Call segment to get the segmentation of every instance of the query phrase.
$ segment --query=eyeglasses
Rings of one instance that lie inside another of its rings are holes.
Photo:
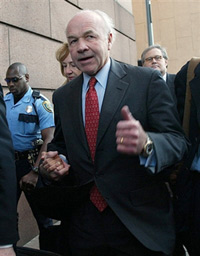
[[[144,60],[147,62],[152,62],[154,58],[156,61],[162,60],[160,59],[163,59],[163,56],[159,55],[157,55],[153,57],[149,57]]]
[[[11,82],[12,80],[13,83],[17,83],[18,81],[22,79],[22,77],[26,76],[24,75],[23,75],[20,77],[6,78],[5,79],[5,80],[7,84]]]

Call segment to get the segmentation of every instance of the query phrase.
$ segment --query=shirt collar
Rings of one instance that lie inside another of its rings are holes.
[[[167,77],[167,73],[165,73],[162,77],[165,82],[166,82]]]
[[[26,102],[24,103],[29,102],[30,102],[32,93],[32,90],[30,86],[29,87],[28,91],[24,94],[24,96],[17,102],[21,102],[19,101],[24,102]]]
[[[100,70],[95,76],[95,77],[100,85],[105,89],[107,84],[108,75],[110,68],[111,63],[110,58],[109,58],[107,62]],[[83,90],[87,90],[88,88],[88,83],[91,77],[92,76],[90,76],[85,73],[83,73]]]

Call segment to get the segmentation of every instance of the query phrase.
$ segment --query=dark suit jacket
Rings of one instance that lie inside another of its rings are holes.
[[[14,151],[12,147],[12,143],[10,134],[7,123],[5,111],[5,106],[1,92],[0,94],[0,126],[1,124],[0,133],[0,210],[0,245],[11,244],[16,243],[18,239],[17,228],[17,224],[16,219],[17,221],[16,198],[16,177],[14,157]]]
[[[175,214],[177,229],[178,233],[183,231],[183,235],[190,229],[191,223],[190,224],[191,215],[192,213],[192,217],[196,208],[194,206],[194,202],[198,201],[198,197],[194,197],[194,193],[197,189],[194,190],[194,183],[196,187],[196,185],[193,180],[195,180],[190,169],[192,163],[200,142],[200,64],[198,64],[194,71],[195,76],[190,82],[189,84],[192,97],[191,98],[191,104],[189,126],[189,138],[191,145],[188,156],[185,160],[185,164],[187,168],[183,168],[181,173],[179,173],[176,183],[176,192],[178,200],[176,200],[175,205]],[[175,86],[175,91],[177,99],[177,108],[182,123],[183,121],[185,103],[186,89],[187,77],[187,73],[189,62],[187,62],[181,69],[177,74],[174,82]]]
[[[171,74],[167,73],[166,78],[166,82],[170,90],[174,100],[175,100],[176,103],[175,87],[174,84],[175,77],[176,75],[175,74]]]
[[[191,80],[189,84],[191,92],[192,97],[191,99],[190,120],[189,119],[190,124],[189,131],[189,138],[192,145],[189,154],[188,161],[188,165],[190,165],[192,159],[190,158],[194,157],[195,152],[197,149],[199,144],[200,138],[200,64],[198,64],[194,71],[195,75],[193,79]],[[189,62],[187,62],[181,69],[177,74],[175,80],[175,89],[177,100],[177,106],[181,122],[183,121],[184,110],[185,100],[186,89],[187,75],[187,71]]]
[[[82,113],[82,85],[83,79],[82,75],[65,85],[57,89],[53,96],[56,126],[55,136],[51,144],[49,145],[48,150],[57,150],[61,153],[65,154],[71,166],[70,171],[71,178],[74,180],[74,184],[80,186],[94,181],[103,196],[111,208],[133,235],[137,237],[144,245],[152,250],[158,251],[162,251],[168,254],[171,253],[175,238],[172,211],[169,195],[162,178],[162,170],[167,167],[179,161],[183,156],[186,151],[187,144],[182,133],[182,129],[178,121],[176,109],[171,96],[167,87],[163,84],[164,82],[158,71],[133,66],[111,60],[111,68],[109,74],[108,81],[100,116],[95,159],[95,163],[93,165],[91,158],[84,127]],[[131,156],[118,153],[116,149],[116,139],[115,135],[117,123],[122,119],[120,111],[124,105],[128,105],[133,115],[142,125],[154,142],[155,152],[157,161],[156,174],[152,174],[150,170],[140,165],[138,156]]]

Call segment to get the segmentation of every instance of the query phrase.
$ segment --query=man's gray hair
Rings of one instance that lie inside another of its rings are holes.
[[[145,61],[145,57],[147,53],[148,52],[153,49],[155,49],[155,48],[160,50],[163,56],[163,59],[164,57],[167,61],[168,60],[168,56],[165,48],[157,44],[158,45],[152,45],[147,48],[142,52],[141,57],[141,61],[143,65]]]
[[[110,34],[111,32],[112,36],[112,44],[115,40],[116,36],[116,31],[114,27],[114,23],[111,17],[106,14],[105,12],[99,10],[95,10],[85,9],[84,10],[80,10],[79,12],[75,14],[75,16],[81,13],[83,13],[92,12],[97,14],[101,17],[105,24],[105,28],[106,36]]]
[[[112,44],[115,40],[116,36],[116,31],[114,27],[114,23],[111,17],[106,14],[105,12],[98,10],[94,10],[94,12],[98,14],[104,21],[106,26],[107,32],[107,34],[112,33]]]

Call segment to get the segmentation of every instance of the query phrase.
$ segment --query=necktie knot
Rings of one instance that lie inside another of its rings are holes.
[[[94,88],[97,81],[95,77],[91,77],[89,81],[89,86],[90,88]]]

